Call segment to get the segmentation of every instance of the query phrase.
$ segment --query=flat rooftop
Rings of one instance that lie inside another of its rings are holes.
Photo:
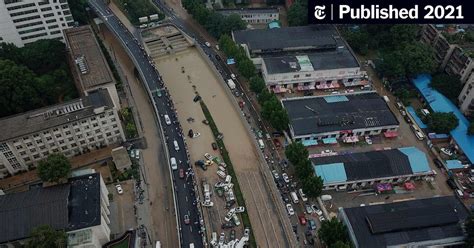
[[[372,151],[359,153],[344,154],[333,156],[318,157],[310,159],[313,165],[316,175],[321,176],[325,184],[338,183],[380,178],[423,173],[427,173],[431,171],[425,154],[417,148],[413,147],[402,148],[389,150]]]
[[[68,200],[70,185],[65,185],[55,186],[47,188],[37,188],[24,192],[4,195],[0,196],[0,243],[5,243],[10,241],[19,240],[29,237],[33,228],[43,225],[48,225],[55,229],[67,229],[68,225]]]
[[[100,173],[94,173],[81,176],[70,178],[69,183],[70,187],[69,202],[68,206],[69,210],[69,219],[68,230],[76,230],[92,226],[100,225],[101,221],[101,206]]]
[[[109,108],[113,108],[113,104],[109,95],[106,89],[100,89],[93,92],[90,92],[89,95],[72,101],[26,112],[16,115],[10,116],[0,119],[0,125],[2,128],[2,132],[0,132],[0,140],[4,141],[45,130],[95,115],[94,109],[102,107]]]
[[[323,50],[326,49],[334,49],[345,43],[332,25],[311,25],[309,26],[285,27],[274,29],[266,29],[242,30],[233,32],[233,37],[236,43],[241,44],[245,44],[251,52],[257,51],[261,50],[263,52],[267,51],[282,50],[290,48],[317,49]]]
[[[353,231],[359,247],[386,247],[426,241],[432,241],[451,238],[464,238],[464,234],[460,224],[467,218],[469,214],[467,210],[459,200],[453,196],[439,197],[413,200],[393,203],[341,209],[346,214],[349,225],[349,229]]]
[[[383,98],[375,92],[362,93],[324,96],[304,97],[283,99],[282,104],[287,111],[289,116],[291,126],[295,136],[311,135],[338,131],[359,129],[392,126],[397,126],[399,122],[389,108]]]
[[[67,44],[78,76],[81,84],[82,91],[88,90],[97,86],[114,82],[110,69],[90,26],[88,25],[68,29],[64,31]]]
[[[279,12],[278,8],[274,7],[269,7],[265,8],[228,8],[218,9],[215,11],[224,15],[236,14],[257,13],[279,13]]]
[[[291,54],[278,56],[274,56],[268,55],[262,56],[263,61],[267,70],[268,74],[290,73],[294,72],[305,71],[313,72],[311,71],[327,70],[347,68],[356,68],[360,67],[359,63],[350,51],[345,46],[341,46],[332,51],[312,52],[299,55],[295,54]]]

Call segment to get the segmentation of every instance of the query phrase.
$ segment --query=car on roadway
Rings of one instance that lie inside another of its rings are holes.
[[[216,142],[212,142],[212,144],[211,145],[213,150],[217,150],[218,148],[218,147]]]
[[[236,208],[235,209],[235,213],[241,213],[245,212],[245,207],[241,206],[240,206]]]
[[[118,185],[115,185],[115,187],[117,191],[118,194],[121,195],[123,194],[123,189],[121,185],[120,184],[116,184]]]
[[[275,180],[278,180],[280,178],[278,172],[275,170],[273,170],[272,173]]]
[[[209,42],[205,42],[205,44],[207,47],[211,47],[211,44]]]
[[[449,156],[452,156],[453,154],[453,153],[450,149],[446,148],[441,148],[441,150],[440,148],[441,152]]]
[[[444,167],[443,163],[438,159],[437,158],[433,159],[434,164],[439,168],[443,168]]]
[[[282,176],[283,179],[285,183],[290,183],[290,181],[289,177],[287,173],[283,173]]]
[[[232,73],[231,76],[230,74],[231,79],[236,80],[236,75]]]
[[[227,229],[235,227],[235,224],[232,222],[226,222],[222,224],[221,227],[223,229]]]
[[[171,125],[171,121],[168,115],[166,113],[164,116],[165,122],[167,125]]]
[[[213,156],[208,153],[205,153],[204,156],[206,159],[211,161],[215,158]]]
[[[244,231],[243,237],[249,238],[250,233],[250,229],[249,228],[245,228]]]
[[[314,203],[313,205],[311,205],[312,210],[313,208],[313,212],[315,212],[318,216],[322,216],[322,212]]]
[[[235,209],[234,208],[230,210],[229,209],[229,213],[228,211],[225,217],[225,221],[227,222],[230,221],[233,217],[235,213]]]
[[[320,223],[321,222],[322,222],[326,220],[324,217],[325,216],[319,216]]]
[[[187,226],[188,225],[190,224],[190,220],[189,215],[185,214],[187,215],[184,215],[183,220],[184,218],[184,222]]]
[[[303,202],[307,202],[308,200],[308,199],[301,188],[298,190],[299,195]]]
[[[305,210],[307,214],[312,214],[313,213],[313,209],[309,204],[305,204]]]
[[[277,149],[281,148],[281,143],[278,139],[274,138],[276,139],[273,139],[273,141],[275,145],[275,146]]]
[[[286,204],[286,208],[289,215],[292,216],[295,214],[294,210],[291,204]]]
[[[298,215],[298,219],[301,225],[306,225],[307,221],[307,220],[304,215],[300,215],[299,217]]]
[[[179,151],[180,148],[179,147],[177,140],[174,140],[173,142],[175,150],[175,151]]]
[[[235,240],[236,236],[236,232],[233,228],[230,232],[230,236],[229,239],[231,240]]]
[[[219,50],[220,50],[220,49],[219,45],[215,45],[216,49]]]
[[[309,225],[309,229],[312,230],[316,230],[317,226],[316,227],[316,223],[313,219],[309,219],[308,221]]]
[[[179,177],[180,179],[184,179],[185,177],[185,173],[183,168],[179,169]]]

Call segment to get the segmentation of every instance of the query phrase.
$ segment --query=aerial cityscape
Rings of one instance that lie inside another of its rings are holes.
[[[0,0],[0,209],[0,248],[26,247],[31,248],[169,248],[317,247],[326,248],[433,247],[474,247],[474,114],[474,24],[308,24],[308,0],[263,1],[259,0]]]

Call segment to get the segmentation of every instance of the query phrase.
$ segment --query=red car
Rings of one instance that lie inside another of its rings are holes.
[[[187,225],[191,224],[190,223],[190,219],[188,215],[184,215],[184,223]]]
[[[179,169],[179,178],[184,179],[185,176],[184,169],[180,168],[182,169]]]
[[[307,221],[307,220],[304,215],[300,215],[298,218],[301,225],[306,225]]]
[[[279,140],[278,139],[274,139],[273,141],[276,147],[276,148],[280,148],[281,146],[281,144]]]

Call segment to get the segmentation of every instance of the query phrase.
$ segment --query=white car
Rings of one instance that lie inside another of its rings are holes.
[[[215,158],[213,156],[208,153],[205,153],[204,156],[206,159],[211,161]]]
[[[245,207],[241,206],[236,208],[235,209],[235,213],[241,213],[245,212]]]
[[[288,175],[286,174],[288,173],[283,173],[282,176],[283,180],[287,183],[290,183],[290,180]]]
[[[233,74],[230,75],[231,79],[236,80],[236,78],[235,74],[231,73]]]
[[[453,152],[447,148],[441,148],[441,150],[440,148],[441,152],[449,156],[452,156],[453,154]]]
[[[120,184],[116,184],[118,185],[115,185],[115,187],[117,191],[118,194],[121,195],[123,194],[123,190]]]
[[[193,132],[193,137],[191,138],[196,138],[200,136],[201,134],[199,132],[195,132],[194,134]]]
[[[312,214],[313,213],[313,209],[309,204],[305,204],[305,210],[307,214]]]
[[[219,246],[223,246],[225,241],[225,234],[223,231],[220,235],[219,240],[219,244],[218,242]]]
[[[211,47],[211,44],[209,42],[205,42],[205,44],[207,47]]]
[[[217,45],[215,46],[217,50],[221,50],[220,49],[219,45]]]
[[[178,140],[174,140],[173,142],[175,150],[175,151],[179,151],[180,147],[179,149],[179,145],[177,141]]]
[[[250,229],[248,228],[247,227],[244,231],[243,237],[249,238],[250,233]]]
[[[324,216],[319,216],[320,223],[321,222],[325,220]]]
[[[140,151],[137,149],[133,150],[135,151],[135,157],[134,155],[135,159],[140,160]]]
[[[273,170],[272,173],[276,181],[277,180],[279,179],[279,175],[277,171],[275,170]]]
[[[368,145],[372,145],[373,143],[370,137],[369,136],[365,136],[365,140]]]
[[[226,214],[225,219],[226,222],[230,221],[233,217],[235,213],[235,208],[234,208],[230,210],[228,210],[230,211]]]
[[[171,121],[168,115],[166,113],[164,116],[165,122],[167,125],[171,125]]]
[[[287,204],[286,207],[289,215],[292,216],[295,214],[294,210],[291,204]]]
[[[314,204],[312,205],[311,206],[311,207],[314,213],[315,212],[318,216],[322,216],[322,211]]]

